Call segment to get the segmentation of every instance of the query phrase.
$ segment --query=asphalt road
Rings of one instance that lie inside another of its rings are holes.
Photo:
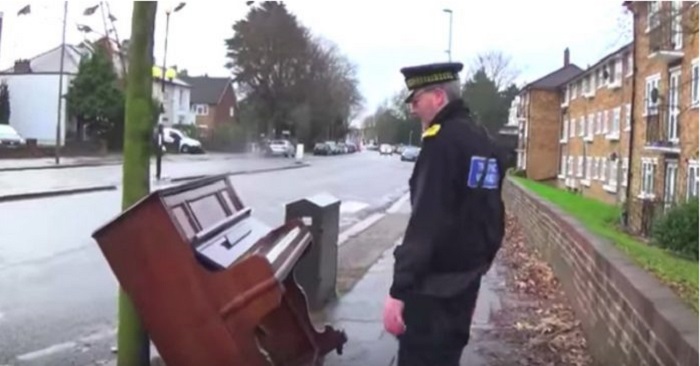
[[[92,231],[120,212],[121,190],[113,191],[0,204],[0,365],[90,365],[110,357],[110,348],[115,345],[117,283],[91,236]],[[311,158],[312,167],[259,174],[234,176],[230,178],[245,204],[252,207],[255,215],[270,225],[280,224],[284,217],[284,205],[297,199],[323,192],[331,194],[341,200],[341,227],[347,227],[372,211],[400,197],[407,190],[407,182],[413,164],[399,161],[398,156],[381,157],[375,151],[343,156]]]

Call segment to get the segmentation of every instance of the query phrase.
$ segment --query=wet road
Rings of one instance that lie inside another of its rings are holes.
[[[96,228],[119,212],[121,191],[106,192],[0,204],[0,365],[87,365],[110,356],[110,347],[114,346],[114,331],[116,324],[116,281],[90,235]],[[376,153],[367,152],[347,156],[311,158],[312,167],[251,175],[231,176],[231,180],[245,204],[252,207],[256,216],[272,225],[282,223],[285,203],[317,193],[327,192],[341,199],[341,226],[347,227],[371,210],[399,197],[406,190],[412,164],[399,161],[399,157],[381,157]]]

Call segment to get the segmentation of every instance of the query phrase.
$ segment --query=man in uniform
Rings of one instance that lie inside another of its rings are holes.
[[[489,268],[500,246],[504,231],[504,209],[501,197],[501,185],[505,173],[502,153],[483,127],[474,122],[466,105],[462,100],[459,73],[464,66],[459,63],[442,63],[402,68],[402,73],[410,93],[406,101],[410,104],[411,112],[421,120],[423,130],[421,151],[409,181],[412,212],[402,243],[394,251],[395,261],[393,282],[384,308],[384,324],[387,331],[397,336],[399,341],[398,365],[457,366],[463,350],[469,339],[471,324],[482,276]]]

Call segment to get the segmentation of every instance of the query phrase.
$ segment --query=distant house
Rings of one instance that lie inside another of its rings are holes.
[[[518,96],[519,104],[517,114],[519,123],[518,132],[517,164],[518,168],[526,171],[527,177],[536,180],[548,180],[557,178],[558,170],[558,158],[560,154],[559,138],[560,130],[563,121],[561,87],[569,81],[581,74],[583,70],[571,62],[568,47],[564,52],[564,61],[562,67],[528,84],[522,88]]]
[[[194,115],[195,124],[207,133],[211,133],[217,126],[234,123],[236,116],[237,103],[232,79],[225,77],[210,77],[206,75],[197,77],[189,76],[181,76],[181,78],[191,86],[190,110]]]
[[[5,81],[9,87],[11,109],[10,124],[25,138],[36,139],[38,144],[50,146],[56,144],[56,132],[58,121],[58,107],[59,81],[62,77],[61,95],[66,95],[73,79],[77,75],[81,58],[91,53],[92,49],[87,46],[65,44],[63,72],[61,74],[61,49],[60,45],[29,59],[16,61],[13,67],[0,72],[0,81]],[[166,78],[165,99],[164,107],[165,113],[161,118],[161,122],[167,125],[195,123],[190,109],[189,85],[178,78],[170,79]],[[65,145],[66,141],[83,140],[87,136],[78,136],[78,127],[76,121],[68,118],[65,99],[61,107],[60,146]],[[116,74],[121,77],[127,65],[122,66],[119,55],[111,43],[107,49],[113,61]],[[164,98],[161,92],[160,69],[154,69],[153,96],[162,102]],[[95,45],[106,47],[106,43],[100,40]]]

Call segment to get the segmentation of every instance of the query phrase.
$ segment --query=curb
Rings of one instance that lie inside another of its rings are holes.
[[[35,192],[24,193],[5,195],[0,195],[0,203],[23,200],[61,196],[95,192],[116,190],[118,185],[113,184],[111,185],[105,185],[77,188],[72,188]],[[294,165],[281,167],[235,171],[224,173],[230,176],[237,175],[248,175],[275,171],[297,169],[308,167],[312,165],[306,163],[302,163]],[[209,176],[210,175],[198,175],[194,176],[189,176],[172,178],[168,181],[173,183],[197,179]]]
[[[61,169],[74,168],[97,167],[104,166],[117,165],[122,164],[122,161],[108,161],[110,162],[88,163],[71,164],[61,165],[32,166],[16,167],[4,168],[0,168],[0,172],[24,171],[31,170],[38,170]]]
[[[367,211],[361,220],[339,233],[337,246],[340,247],[348,241],[370,228],[389,214],[393,214],[397,212],[400,206],[407,202],[410,196],[406,191],[405,193],[394,200],[386,203],[380,206]]]
[[[5,202],[51,197],[95,192],[117,190],[117,185],[104,185],[102,186],[98,186],[78,188],[62,189],[46,191],[4,195],[0,196],[0,203]]]

